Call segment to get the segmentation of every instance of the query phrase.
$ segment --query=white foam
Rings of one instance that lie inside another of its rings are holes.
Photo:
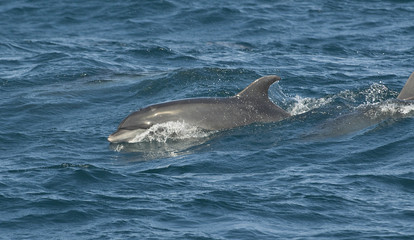
[[[304,98],[297,95],[294,98],[295,102],[291,108],[290,106],[289,112],[293,115],[297,115],[302,114],[325,105],[331,102],[333,98],[321,98],[317,99],[311,98]]]
[[[396,102],[387,102],[389,103],[381,104],[379,109],[380,109],[381,112],[393,115],[398,114],[400,114],[404,116],[413,114],[414,112],[414,104],[412,104],[402,105]]]
[[[213,131],[206,131],[195,126],[188,124],[184,122],[176,121],[167,122],[154,125],[142,133],[137,135],[134,139],[130,141],[130,143],[147,142],[161,142],[165,143],[169,140],[178,140],[194,138],[203,138],[209,136]]]
[[[378,119],[395,118],[399,118],[410,117],[414,115],[414,104],[407,102],[405,103],[393,100],[389,101],[374,103],[365,103],[358,106],[355,110],[363,111],[363,114],[371,119]]]

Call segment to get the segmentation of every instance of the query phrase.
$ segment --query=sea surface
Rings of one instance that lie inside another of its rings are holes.
[[[138,1],[66,0],[59,1],[1,0],[0,8],[0,239],[414,239],[414,103],[394,101],[414,68],[414,1],[334,1],[328,0],[294,1],[240,0],[220,1],[142,0]],[[132,143],[110,144],[107,138],[127,115],[147,105],[186,98],[233,96],[259,77],[272,74],[283,79],[270,87],[270,99],[293,115],[276,123],[260,123],[223,131],[208,132],[179,122],[170,122],[153,127]]]

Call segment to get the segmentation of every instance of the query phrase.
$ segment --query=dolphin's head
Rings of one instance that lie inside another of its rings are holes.
[[[108,137],[108,141],[114,143],[126,142],[130,142],[138,135],[142,133],[149,128],[155,124],[170,121],[175,121],[180,120],[178,114],[182,112],[182,108],[178,103],[178,105],[173,102],[167,103],[152,105],[148,107],[144,108],[132,113],[123,120],[119,125],[117,131],[112,134]]]
[[[108,141],[112,143],[130,142],[138,135],[142,133],[153,125],[151,119],[151,112],[147,109],[141,109],[141,110],[134,112],[125,118],[119,125],[117,131],[113,133],[108,137]]]

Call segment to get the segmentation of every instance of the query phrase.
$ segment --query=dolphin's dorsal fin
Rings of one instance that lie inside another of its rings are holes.
[[[243,98],[264,98],[268,99],[268,90],[271,85],[275,82],[281,79],[279,76],[273,75],[269,75],[271,76],[265,76],[260,78],[256,80],[236,95],[236,97]]]
[[[400,93],[397,98],[397,99],[404,100],[414,100],[414,71],[410,76]]]

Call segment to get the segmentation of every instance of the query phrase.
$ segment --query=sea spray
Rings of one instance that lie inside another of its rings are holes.
[[[162,142],[164,143],[170,140],[172,141],[177,140],[187,139],[194,138],[203,138],[209,136],[211,133],[211,131],[206,131],[195,126],[186,123],[181,121],[171,121],[163,123],[157,124],[152,126],[144,132],[136,136],[130,143],[149,142]]]
[[[319,108],[331,102],[333,98],[320,98],[318,99],[303,97],[296,95],[294,98],[295,103],[287,110],[292,114],[290,115],[297,115],[302,114],[314,109]]]

